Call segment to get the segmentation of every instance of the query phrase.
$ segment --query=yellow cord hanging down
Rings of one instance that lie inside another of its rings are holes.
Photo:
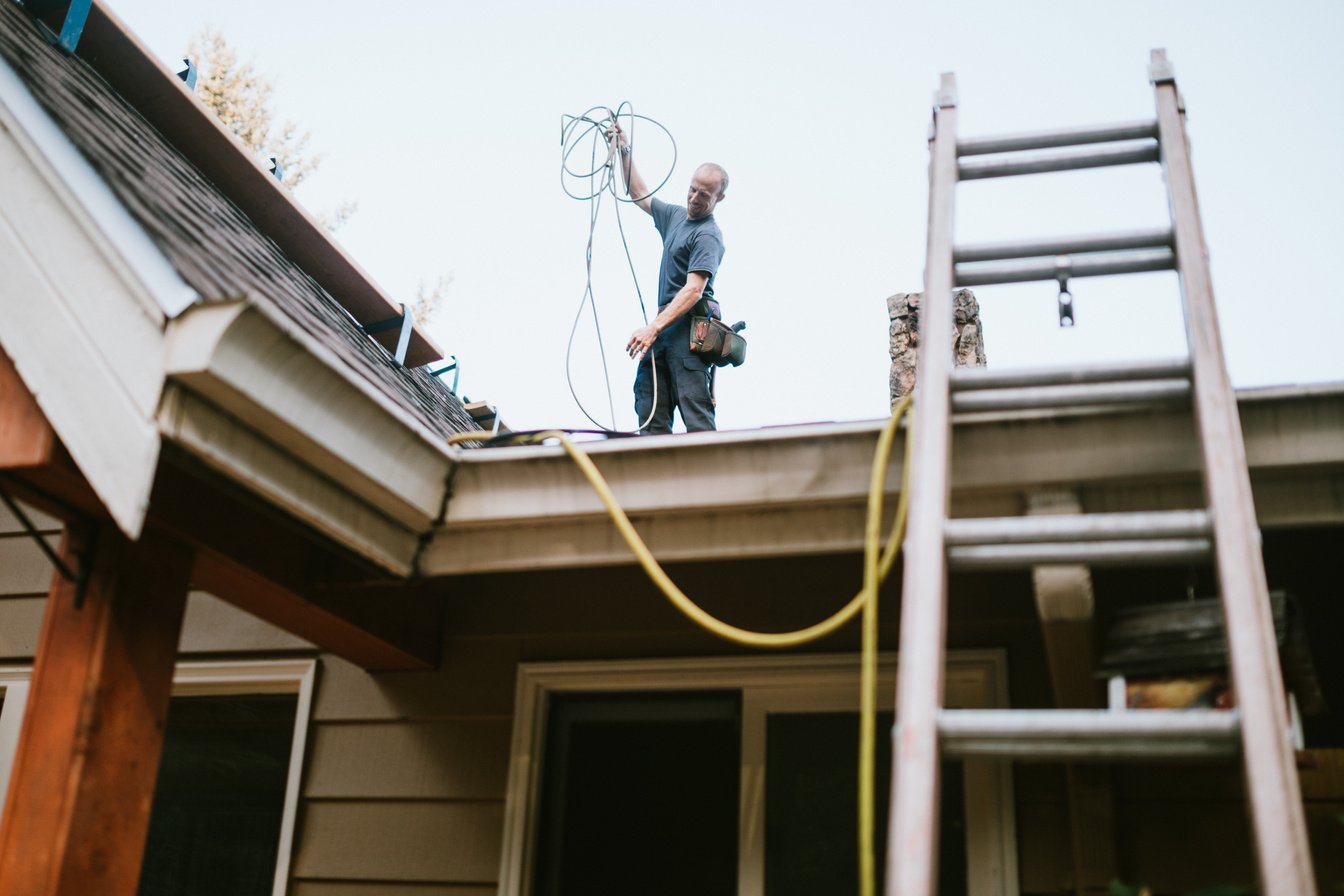
[[[904,534],[910,478],[911,425],[907,426],[906,449],[900,494],[894,527],[879,555],[883,486],[895,434],[912,401],[908,396],[901,398],[880,434],[871,471],[864,534],[863,580],[860,591],[839,611],[812,626],[790,632],[768,633],[756,632],[725,623],[698,606],[668,577],[615,499],[604,477],[587,454],[561,430],[542,432],[532,437],[538,442],[555,437],[591,485],[642,568],[672,604],[702,628],[729,641],[753,647],[784,648],[806,644],[837,630],[862,610],[860,739],[858,809],[858,842],[860,896],[875,896],[874,805],[877,651],[877,590],[893,567]],[[449,438],[450,443],[482,440],[480,433],[461,433]]]

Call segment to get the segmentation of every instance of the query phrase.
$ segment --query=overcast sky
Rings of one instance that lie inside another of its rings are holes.
[[[461,392],[496,404],[512,427],[589,426],[566,387],[566,343],[583,295],[589,208],[562,193],[559,177],[561,116],[627,101],[671,130],[679,156],[661,198],[681,203],[694,166],[713,159],[731,172],[731,190],[716,212],[728,248],[716,285],[727,319],[748,321],[748,363],[719,375],[720,428],[882,417],[888,404],[887,295],[922,288],[929,106],[940,71],[957,72],[963,136],[1135,120],[1153,115],[1147,51],[1166,46],[1187,103],[1193,156],[1230,370],[1237,387],[1344,380],[1344,295],[1336,265],[1343,228],[1344,3],[1333,0],[1227,0],[832,2],[410,2],[392,5],[342,0],[110,0],[111,7],[166,64],[180,55],[192,33],[211,24],[276,84],[275,110],[305,127],[326,160],[298,194],[316,212],[353,199],[360,209],[336,238],[393,297],[410,302],[420,281],[454,276],[431,333],[461,364]],[[1074,281],[1077,327],[1059,329],[1053,283],[979,289],[989,364],[998,367],[1174,356],[1185,351],[1174,273]],[[958,189],[957,238],[966,242],[1159,226],[1166,222],[1165,195],[1157,165],[970,183]],[[609,200],[600,212],[593,260],[597,303],[618,428],[632,428],[632,363],[620,351],[641,315]],[[583,317],[569,367],[581,399],[598,420],[610,425],[602,361],[591,317]],[[621,212],[642,289],[652,305],[660,243],[648,217],[627,205]],[[635,135],[645,174],[660,179],[671,157],[651,127]]]

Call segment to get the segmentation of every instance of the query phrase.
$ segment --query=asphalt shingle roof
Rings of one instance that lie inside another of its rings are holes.
[[[0,53],[47,112],[93,166],[182,277],[206,302],[232,300],[247,296],[277,308],[436,434],[443,435],[479,429],[456,396],[423,368],[402,368],[365,333],[337,300],[287,256],[264,232],[84,61],[50,46],[27,15],[10,0],[0,0]]]

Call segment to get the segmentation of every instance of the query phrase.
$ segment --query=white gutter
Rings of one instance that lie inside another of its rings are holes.
[[[168,325],[165,369],[173,387],[159,417],[163,435],[334,539],[396,574],[410,575],[421,533],[428,533],[441,512],[449,471],[462,450],[446,443],[289,318],[264,301],[241,300],[196,306]]]
[[[666,561],[732,559],[855,551],[861,547],[868,478],[880,422],[644,438],[591,444],[587,449],[657,557]],[[1039,415],[1011,414],[957,418],[953,442],[953,513],[959,517],[1021,514],[1027,493],[1046,487],[1077,489],[1085,511],[1200,506],[1199,456],[1188,408],[1138,411]],[[478,449],[464,454],[445,522],[421,555],[424,576],[620,564],[633,561],[587,482],[558,447]],[[1278,394],[1264,401],[1250,394],[1239,403],[1262,526],[1344,521],[1344,391],[1320,389]],[[899,456],[889,466],[885,484],[888,516],[893,512],[902,473]]]

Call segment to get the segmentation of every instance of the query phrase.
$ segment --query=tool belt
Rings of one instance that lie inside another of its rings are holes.
[[[729,365],[740,366],[745,360],[747,340],[739,334],[745,327],[745,322],[739,322],[731,326],[724,324],[720,318],[718,302],[702,299],[697,305],[692,316],[690,330],[690,351],[708,363],[720,367]]]

